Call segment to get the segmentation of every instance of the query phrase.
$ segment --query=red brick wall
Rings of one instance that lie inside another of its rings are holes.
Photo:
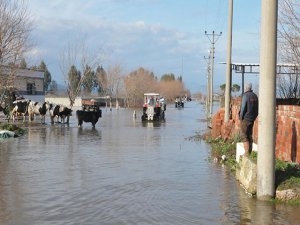
[[[300,106],[279,105],[277,108],[277,117],[276,144],[276,158],[286,161],[300,163]],[[224,108],[221,108],[214,116],[212,122],[212,135],[214,138],[218,137],[229,138],[239,133],[240,127],[240,122],[238,116],[240,106],[241,98],[232,101],[232,116],[229,122],[225,126],[224,119]],[[257,119],[254,124],[253,137],[255,143],[257,143],[258,137],[258,124]]]
[[[276,144],[276,157],[282,160],[287,161],[291,161],[299,163],[300,161],[300,106],[279,105],[277,108],[277,121]]]

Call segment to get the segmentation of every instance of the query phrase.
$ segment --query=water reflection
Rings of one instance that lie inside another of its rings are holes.
[[[141,122],[143,127],[149,127],[151,128],[156,127],[160,127],[165,126],[166,122],[165,121],[161,122],[162,121],[158,122],[160,121],[152,121],[154,122],[149,121],[151,122],[143,121]]]
[[[77,127],[76,117],[71,119],[69,127],[62,124],[28,125],[28,132],[23,137],[0,141],[0,224],[165,224],[179,225],[212,224],[298,224],[300,212],[297,207],[258,202],[247,195],[236,181],[231,171],[220,165],[208,161],[210,147],[204,142],[188,141],[187,137],[193,136],[196,132],[205,128],[206,124],[201,122],[205,115],[198,103],[188,103],[183,110],[168,107],[168,114],[172,115],[164,124],[142,123],[139,117],[132,119],[132,110],[105,111],[94,129],[90,124],[86,124],[81,128]]]
[[[78,137],[83,136],[93,137],[97,137],[98,140],[100,138],[101,140],[101,130],[100,132],[97,128],[93,127],[89,128],[85,128],[79,127],[78,130]]]

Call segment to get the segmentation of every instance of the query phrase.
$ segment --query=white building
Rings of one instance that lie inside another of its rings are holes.
[[[25,98],[30,99],[34,101],[40,101],[40,102],[45,100],[44,79],[44,72],[27,69],[11,68],[12,67],[3,66],[0,73],[1,79],[1,83],[3,87],[8,86],[12,86],[17,90],[18,94],[22,95]]]

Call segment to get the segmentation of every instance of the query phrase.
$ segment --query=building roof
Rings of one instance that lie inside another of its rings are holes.
[[[7,75],[15,73],[16,76],[19,77],[37,78],[44,79],[44,72],[40,71],[37,71],[29,69],[24,69],[14,68],[6,66],[2,66],[1,69],[3,73]]]

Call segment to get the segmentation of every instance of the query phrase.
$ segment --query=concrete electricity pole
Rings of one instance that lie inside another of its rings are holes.
[[[226,78],[225,97],[225,116],[224,120],[226,124],[229,120],[230,114],[231,91],[232,81],[232,70],[231,65],[232,45],[232,29],[233,9],[233,0],[229,0],[229,6],[228,25],[228,40],[227,47],[226,74]]]
[[[275,196],[275,159],[276,123],[276,76],[277,54],[277,31],[278,9],[278,0],[265,0],[261,2],[262,13],[261,11],[261,22],[260,59],[259,102],[258,131],[258,148],[257,171],[257,198],[261,200],[269,200]]]
[[[211,68],[210,85],[211,90],[210,95],[210,120],[212,119],[213,105],[213,85],[214,67],[214,55],[215,47],[216,42],[222,34],[222,32],[218,33],[220,34],[215,34],[214,30],[211,34],[210,32],[210,34],[205,31],[205,35],[207,36],[210,41],[212,45],[211,50]],[[212,38],[210,37],[211,35],[212,37]]]
[[[207,89],[206,106],[206,117],[209,118],[210,116],[210,106],[211,92],[211,88],[210,84],[211,78],[211,52],[210,50],[210,54],[208,58],[204,56],[204,58],[207,62]],[[208,127],[211,127],[211,122],[210,120],[206,120],[208,121],[207,124]]]

